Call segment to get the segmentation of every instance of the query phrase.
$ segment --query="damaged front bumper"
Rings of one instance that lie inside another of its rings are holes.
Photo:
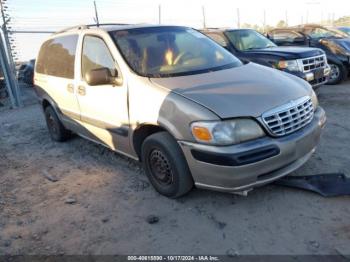
[[[266,137],[252,141],[230,146],[212,146],[180,141],[178,141],[184,153],[194,180],[197,187],[226,192],[237,193],[245,193],[255,187],[264,185],[289,174],[300,167],[310,158],[316,147],[319,141],[322,129],[326,120],[325,111],[319,106],[315,112],[314,118],[310,124],[288,136],[276,138]]]

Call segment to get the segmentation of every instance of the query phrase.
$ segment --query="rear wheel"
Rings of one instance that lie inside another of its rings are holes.
[[[168,197],[173,198],[179,197],[189,192],[193,186],[193,180],[185,158],[179,146],[174,138],[168,132],[159,132],[147,137],[142,146],[142,161],[147,175],[154,188],[161,194]]]
[[[338,84],[343,81],[346,76],[346,71],[344,67],[344,66],[337,64],[333,63],[329,63],[330,69],[331,69],[330,74],[329,81],[326,83],[329,85],[334,85]]]
[[[70,136],[71,135],[70,131],[65,128],[59,119],[55,111],[51,106],[47,106],[44,111],[45,113],[45,117],[48,130],[51,137],[54,141],[62,142],[67,140]]]

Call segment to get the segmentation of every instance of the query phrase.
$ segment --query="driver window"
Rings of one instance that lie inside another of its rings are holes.
[[[92,36],[85,36],[84,39],[82,55],[82,66],[81,70],[84,81],[86,73],[94,69],[107,68],[110,70],[112,76],[117,76],[117,72],[114,60],[107,46],[104,41],[100,38]]]

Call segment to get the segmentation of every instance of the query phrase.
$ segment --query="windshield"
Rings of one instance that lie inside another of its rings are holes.
[[[173,27],[152,27],[113,31],[110,33],[116,44],[119,50],[130,67],[139,75],[150,77],[164,77],[202,73],[229,68],[241,65],[241,62],[226,50],[202,34],[192,29],[183,27]]]
[[[310,31],[309,36],[312,38],[342,38],[347,37],[346,34],[338,30],[334,29],[329,29],[318,27],[320,28],[314,28]]]
[[[241,51],[251,50],[256,49],[260,49],[272,47],[273,47],[277,46],[271,41],[259,33],[253,30],[247,29],[243,30],[239,30],[229,31],[225,32],[226,35],[235,48]]]

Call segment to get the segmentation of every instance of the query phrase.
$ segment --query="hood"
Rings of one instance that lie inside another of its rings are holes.
[[[248,64],[230,69],[201,74],[176,77],[162,78],[151,78],[150,81],[159,86],[167,89],[206,107],[218,115],[221,119],[237,117],[258,117],[266,111],[295,99],[311,94],[311,87],[303,80],[289,74],[270,68],[253,63]]]
[[[305,47],[269,47],[271,48],[258,49],[246,51],[248,53],[262,54],[278,56],[282,57],[282,58],[290,60],[291,59],[297,59],[304,58],[321,55],[325,53],[321,49]]]

